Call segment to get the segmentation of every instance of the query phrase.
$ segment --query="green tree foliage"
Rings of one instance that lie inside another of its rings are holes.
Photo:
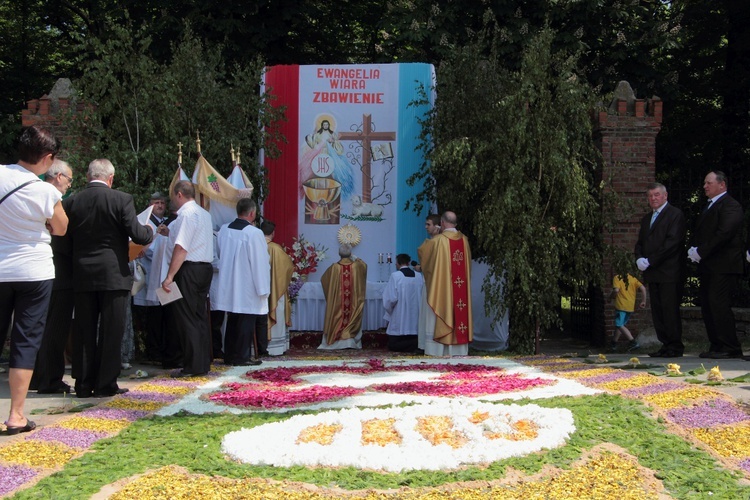
[[[439,62],[454,50],[472,42],[477,33],[481,32],[487,20],[497,23],[498,44],[495,49],[506,67],[518,70],[521,63],[521,55],[531,35],[547,25],[556,32],[552,45],[555,50],[565,50],[578,53],[582,76],[594,87],[601,86],[606,91],[612,90],[619,80],[625,79],[642,92],[653,92],[669,82],[663,61],[668,49],[675,46],[677,21],[671,14],[668,3],[660,0],[534,0],[522,2],[511,2],[504,0],[484,0],[473,2],[457,2],[453,0],[392,0],[387,3],[386,15],[381,23],[381,48],[395,60]]]
[[[750,154],[750,32],[746,28],[750,20],[750,3],[741,1],[679,0],[671,3],[672,14],[680,19],[679,45],[671,51],[665,62],[674,80],[673,92],[665,94],[665,120],[657,145],[657,166],[662,180],[668,184],[680,184],[686,187],[683,207],[688,209],[691,202],[697,201],[705,174],[712,168],[724,170],[730,177],[730,190],[738,187],[746,171]],[[742,201],[746,205],[750,200],[747,195]]]
[[[172,46],[172,59],[163,65],[155,61],[150,52],[152,41],[144,29],[126,25],[110,25],[106,39],[87,38],[84,43],[93,57],[83,57],[83,76],[74,83],[84,101],[92,105],[88,111],[72,117],[78,139],[71,148],[70,157],[77,169],[82,169],[93,157],[107,157],[115,163],[117,187],[134,194],[140,203],[145,203],[146,196],[155,190],[165,190],[177,167],[177,143],[184,144],[184,168],[189,174],[197,156],[195,140],[199,132],[202,151],[222,175],[229,175],[232,166],[230,152],[232,147],[243,152],[245,169],[261,197],[265,195],[267,179],[257,157],[262,147],[269,156],[277,155],[276,142],[263,128],[280,118],[279,111],[271,108],[266,98],[260,95],[260,84],[263,65],[259,59],[245,66],[237,65],[225,70],[220,47],[206,47],[188,29],[180,42]]]
[[[260,53],[268,64],[307,64],[361,62],[371,62],[378,54],[375,47],[378,41],[377,25],[385,9],[386,0],[342,0],[335,2],[320,0],[257,0],[246,2],[206,2],[194,0],[164,0],[109,2],[102,0],[49,0],[48,5],[49,17],[73,37],[76,33],[104,37],[109,23],[120,23],[128,17],[145,26],[155,43],[150,48],[156,61],[165,62],[171,58],[170,44],[182,39],[185,24],[189,24],[205,43],[212,45],[222,44],[225,48],[221,55],[227,63],[247,63]]]
[[[481,41],[454,51],[440,66],[437,76],[437,97],[434,110],[425,123],[423,142],[428,161],[410,182],[422,182],[423,191],[419,201],[437,201],[440,210],[452,210],[458,213],[461,228],[469,235],[474,253],[487,261],[491,270],[483,286],[488,302],[498,314],[503,303],[511,313],[511,349],[523,352],[531,352],[537,332],[558,322],[556,310],[564,286],[576,289],[598,281],[601,265],[600,218],[593,173],[599,157],[593,143],[590,111],[594,106],[590,87],[577,75],[575,58],[564,52],[552,53],[553,30],[545,29],[530,39],[518,71],[507,71],[495,49],[486,50],[487,44]],[[504,293],[500,284],[504,278]]]

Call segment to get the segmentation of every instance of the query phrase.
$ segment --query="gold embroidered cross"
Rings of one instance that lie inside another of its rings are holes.
[[[459,301],[456,305],[457,308],[462,311],[467,305],[468,304],[464,303],[462,299],[459,299]]]
[[[462,279],[461,277],[457,277],[454,281],[454,284],[459,287],[460,289],[465,282]]]
[[[462,324],[457,328],[461,331],[462,334],[465,333],[467,332],[465,331],[469,329],[468,328],[464,323],[460,323]]]

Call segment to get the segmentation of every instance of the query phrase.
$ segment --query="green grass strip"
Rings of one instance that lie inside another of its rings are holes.
[[[59,499],[88,498],[109,483],[165,465],[178,464],[195,473],[233,478],[256,477],[305,482],[323,486],[335,485],[347,489],[386,488],[435,486],[458,481],[493,480],[502,478],[509,466],[533,475],[547,464],[568,469],[580,457],[582,452],[600,443],[608,442],[621,446],[637,457],[641,465],[654,470],[674,498],[683,499],[707,496],[710,490],[713,498],[750,498],[750,487],[739,484],[742,474],[722,468],[721,464],[707,453],[696,448],[681,437],[668,433],[664,425],[652,417],[647,407],[638,401],[601,393],[595,396],[561,397],[532,401],[539,406],[570,409],[574,415],[577,429],[566,447],[495,462],[486,467],[470,466],[457,471],[412,471],[400,473],[367,472],[351,467],[333,469],[283,468],[238,464],[224,458],[220,449],[221,438],[229,432],[285,419],[300,412],[285,414],[260,413],[245,415],[216,414],[199,416],[184,414],[168,417],[154,417],[137,421],[116,437],[96,443],[91,452],[71,462],[61,471],[42,480],[33,488],[19,492],[14,498],[54,498]]]

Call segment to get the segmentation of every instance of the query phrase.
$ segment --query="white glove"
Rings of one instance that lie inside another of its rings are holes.
[[[688,258],[694,262],[699,263],[701,259],[701,257],[698,253],[697,251],[697,247],[691,247],[688,251]]]
[[[748,251],[746,251],[746,259],[749,263],[750,261],[750,250]]]
[[[650,265],[649,260],[646,258],[638,258],[636,262],[637,266],[640,271],[645,271]]]

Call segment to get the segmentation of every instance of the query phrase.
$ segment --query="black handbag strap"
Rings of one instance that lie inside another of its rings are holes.
[[[10,196],[17,191],[30,184],[36,182],[41,182],[41,180],[39,179],[33,179],[21,184],[9,192],[1,199],[0,200],[0,204],[1,204]]]

